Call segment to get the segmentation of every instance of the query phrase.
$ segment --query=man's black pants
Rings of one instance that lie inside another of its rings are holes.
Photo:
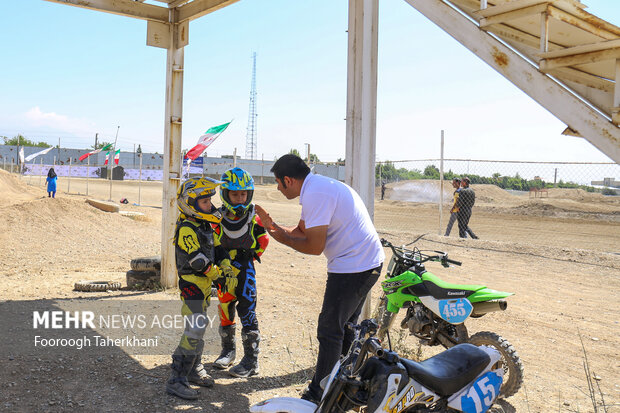
[[[318,357],[315,374],[309,387],[310,392],[317,398],[321,395],[320,381],[326,376],[330,374],[333,367],[342,354],[346,354],[354,338],[354,332],[344,326],[348,322],[357,323],[366,296],[378,279],[382,265],[374,269],[359,273],[351,273],[341,274],[328,272],[326,287],[322,309],[318,321],[317,336],[319,343]]]

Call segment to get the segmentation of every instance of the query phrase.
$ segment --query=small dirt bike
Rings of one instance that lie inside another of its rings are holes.
[[[264,412],[277,413],[337,413],[353,410],[369,413],[379,412],[402,413],[459,412],[476,413],[488,412],[499,394],[504,370],[495,368],[501,357],[498,351],[490,347],[467,344],[457,345],[423,362],[416,362],[400,358],[395,352],[383,349],[380,342],[375,336],[378,326],[373,318],[357,325],[347,324],[357,333],[347,355],[337,362],[332,371],[321,383],[324,393],[318,405],[305,400],[288,397],[270,399],[251,406],[250,411],[254,413]]]
[[[421,251],[415,248],[396,247],[386,240],[382,239],[382,246],[391,248],[393,254],[387,269],[386,280],[382,282],[383,294],[380,299],[375,315],[380,327],[377,336],[383,340],[400,308],[408,308],[400,327],[407,329],[425,345],[433,346],[438,345],[449,348],[461,343],[492,346],[502,354],[501,364],[505,374],[500,396],[507,397],[514,395],[523,384],[523,367],[519,356],[510,343],[496,333],[484,331],[476,333],[469,338],[464,322],[470,317],[477,318],[494,311],[503,311],[508,306],[504,298],[514,294],[493,290],[481,285],[459,285],[445,282],[425,269],[424,263],[429,261],[440,262],[445,268],[452,264],[461,266],[460,262],[448,258],[446,253],[439,251]]]

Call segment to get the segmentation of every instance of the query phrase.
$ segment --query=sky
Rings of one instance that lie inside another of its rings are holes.
[[[244,0],[191,22],[185,54],[183,117],[183,149],[190,149],[208,128],[232,120],[230,127],[206,150],[209,156],[245,154],[253,51],[257,53],[257,107],[258,157],[272,160],[294,148],[305,155],[306,142],[322,162],[345,157],[346,72],[347,56],[347,1]],[[163,153],[166,50],[146,45],[146,21],[39,0],[4,1],[0,31],[0,136],[12,137],[20,134],[33,141],[79,149],[93,146],[96,133],[101,141],[113,142],[118,131],[117,149],[133,151],[139,144],[143,151]],[[439,158],[441,129],[445,131],[445,157],[466,159],[583,162],[610,162],[609,158],[584,139],[560,135],[566,126],[489,66],[402,0],[380,0],[377,123],[377,161]],[[617,0],[583,0],[589,12],[620,26],[620,6]]]

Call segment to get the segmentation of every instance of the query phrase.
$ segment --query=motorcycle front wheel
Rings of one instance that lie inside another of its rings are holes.
[[[523,364],[518,354],[512,345],[504,338],[493,332],[484,331],[476,333],[469,338],[468,342],[477,346],[486,345],[494,348],[499,351],[502,357],[500,361],[502,369],[504,370],[504,378],[502,386],[500,390],[500,397],[509,397],[517,393],[523,382]]]
[[[373,315],[377,322],[379,327],[376,336],[380,341],[383,341],[393,322],[396,317],[396,313],[389,312],[387,309],[387,305],[388,301],[384,292],[380,298],[376,309]]]

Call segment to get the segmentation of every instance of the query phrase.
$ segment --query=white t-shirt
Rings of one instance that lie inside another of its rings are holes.
[[[305,179],[301,189],[299,202],[302,206],[301,218],[304,222],[306,228],[328,225],[324,254],[328,260],[327,268],[328,272],[339,273],[356,273],[366,271],[377,267],[384,262],[385,256],[377,233],[371,220],[366,207],[359,195],[349,186],[336,180],[323,176],[310,173]]]

